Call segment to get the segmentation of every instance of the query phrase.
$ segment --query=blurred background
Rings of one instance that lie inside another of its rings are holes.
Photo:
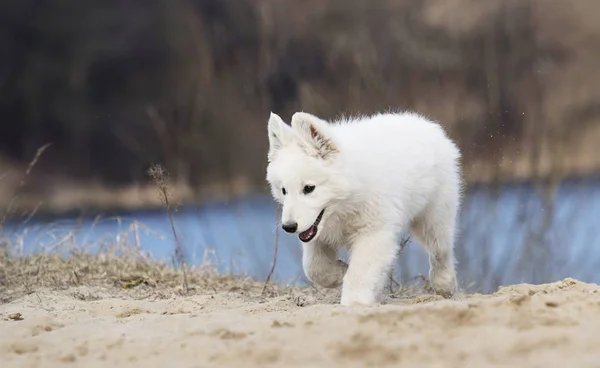
[[[48,251],[67,246],[94,250],[109,242],[132,242],[162,259],[171,259],[173,248],[169,224],[146,170],[153,164],[162,164],[168,172],[173,202],[181,205],[174,217],[188,263],[196,265],[209,260],[221,270],[263,278],[270,272],[277,216],[265,179],[267,144],[266,125],[270,110],[288,120],[294,111],[304,110],[325,118],[391,109],[413,109],[441,122],[464,153],[463,168],[468,184],[456,247],[461,283],[472,291],[492,292],[500,285],[518,282],[544,283],[568,276],[600,283],[600,165],[600,3],[594,0],[303,0],[130,0],[91,2],[68,0],[5,0],[0,3],[0,201],[4,242],[20,252]],[[300,246],[295,236],[282,233],[276,278],[279,282],[305,282],[300,265]],[[428,273],[427,255],[410,241],[398,257],[397,278],[405,283]]]

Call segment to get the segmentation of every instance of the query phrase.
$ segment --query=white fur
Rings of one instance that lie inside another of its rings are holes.
[[[461,198],[460,151],[447,136],[441,126],[415,113],[386,113],[329,123],[311,114],[299,112],[293,115],[290,126],[272,112],[268,124],[270,148],[268,157],[267,178],[274,198],[283,205],[282,223],[297,222],[299,233],[308,229],[314,222],[321,210],[325,209],[316,237],[303,245],[303,268],[308,279],[317,285],[330,288],[342,285],[341,305],[363,304],[370,305],[380,302],[386,277],[391,269],[397,253],[402,233],[406,230],[429,252],[431,282],[435,292],[449,299],[457,289],[455,266],[454,245],[457,216]],[[347,249],[350,255],[348,266],[337,260],[337,251],[340,247]],[[303,188],[306,184],[316,186],[311,194],[303,194]]]

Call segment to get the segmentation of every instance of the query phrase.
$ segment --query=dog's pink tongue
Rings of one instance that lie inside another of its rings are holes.
[[[313,225],[307,230],[299,234],[299,237],[304,240],[309,239],[313,236],[316,230],[316,227]]]

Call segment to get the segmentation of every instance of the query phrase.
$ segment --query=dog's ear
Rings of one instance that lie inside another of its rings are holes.
[[[268,160],[272,161],[276,154],[279,149],[289,142],[293,134],[292,130],[278,115],[271,112],[270,117],[268,123],[268,131],[269,145]]]
[[[309,146],[309,148],[315,155],[324,159],[328,158],[332,154],[338,152],[338,148],[328,132],[328,123],[313,115],[302,112],[296,112],[292,117],[291,123],[292,129],[294,129],[302,140]]]

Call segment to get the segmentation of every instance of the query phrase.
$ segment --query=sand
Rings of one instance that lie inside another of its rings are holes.
[[[44,367],[67,366],[103,367],[163,367],[174,364],[178,367],[265,367],[357,367],[361,366],[462,367],[600,367],[600,286],[568,279],[558,282],[544,285],[516,285],[502,288],[493,295],[466,295],[450,301],[431,295],[386,300],[386,304],[373,307],[343,307],[336,303],[339,292],[317,293],[312,289],[289,289],[286,293],[265,297],[246,288],[233,288],[225,292],[206,292],[190,296],[172,295],[152,298],[118,294],[105,287],[74,287],[61,290],[42,289],[0,305],[0,367]]]

